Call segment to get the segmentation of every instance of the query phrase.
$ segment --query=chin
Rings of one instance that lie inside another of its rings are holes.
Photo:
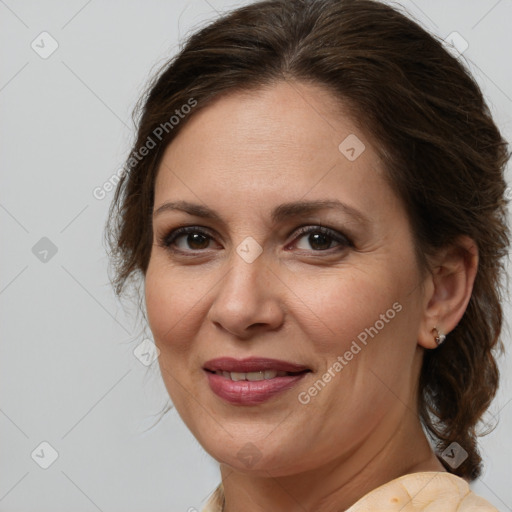
[[[245,436],[241,438],[231,437],[226,433],[227,439],[218,438],[214,440],[209,439],[201,443],[204,449],[218,462],[227,466],[240,473],[267,477],[271,475],[275,477],[289,475],[306,468],[301,468],[300,464],[305,458],[295,449],[292,454],[283,451],[283,439],[274,439],[274,443],[269,443],[263,435],[260,441],[252,442],[257,436]]]

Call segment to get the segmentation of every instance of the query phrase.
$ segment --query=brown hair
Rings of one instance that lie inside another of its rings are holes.
[[[139,115],[137,138],[127,162],[129,169],[119,184],[111,208],[107,233],[115,275],[112,280],[117,294],[121,294],[130,278],[143,278],[148,265],[152,244],[152,214],[155,178],[164,150],[193,114],[226,92],[264,86],[283,80],[297,80],[324,85],[347,107],[376,144],[392,186],[404,202],[413,228],[420,267],[427,272],[429,257],[437,249],[453,243],[459,235],[467,235],[476,242],[479,252],[479,266],[470,302],[462,320],[437,350],[425,351],[418,396],[419,418],[435,443],[438,454],[456,441],[469,455],[457,469],[445,464],[446,470],[472,480],[481,473],[481,459],[477,447],[477,425],[496,393],[499,376],[494,351],[503,346],[499,338],[502,324],[501,279],[509,242],[506,214],[504,168],[509,156],[507,145],[493,121],[481,91],[461,62],[445,50],[441,42],[397,10],[374,0],[267,0],[237,9],[195,33],[150,84],[136,111]],[[171,116],[186,112],[186,104],[195,106],[188,115],[179,115],[179,122],[170,122]],[[142,147],[149,147],[149,139],[156,145],[142,158]]]

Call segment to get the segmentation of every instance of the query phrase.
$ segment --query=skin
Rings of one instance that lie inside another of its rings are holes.
[[[457,325],[469,301],[479,256],[472,241],[463,237],[432,260],[432,271],[423,275],[415,258],[412,231],[402,203],[384,179],[384,169],[373,143],[323,86],[295,82],[281,82],[254,91],[230,93],[194,114],[166,150],[156,179],[153,226],[154,242],[145,283],[148,320],[160,353],[159,362],[164,382],[178,412],[197,440],[220,464],[226,499],[226,511],[338,511],[349,507],[369,491],[401,475],[419,471],[444,471],[421,430],[415,400],[423,353],[436,347],[432,330],[435,326],[446,334]],[[224,355],[239,358],[262,356],[303,364],[312,370],[298,385],[257,406],[230,405],[211,392],[202,366],[207,360]],[[397,302],[402,308],[307,405],[299,402],[297,394],[310,388],[347,351],[358,335],[377,321]],[[338,200],[360,212],[365,222],[342,211],[325,209],[272,223],[270,211],[284,202],[321,200]],[[222,220],[204,218],[175,210],[156,211],[166,202],[183,200],[213,209]],[[353,245],[296,234],[298,227],[322,225],[347,236]],[[200,226],[211,238],[178,237],[172,251],[161,242],[172,230],[184,226]],[[349,161],[337,147],[349,134],[355,134],[366,146],[356,161]],[[251,264],[242,259],[235,249],[250,235],[264,250]],[[237,453],[248,443],[257,455],[251,465]]]

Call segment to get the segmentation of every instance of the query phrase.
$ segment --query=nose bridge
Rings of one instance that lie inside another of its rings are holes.
[[[209,315],[211,320],[233,334],[242,337],[247,336],[251,326],[259,325],[260,327],[277,328],[282,321],[283,315],[278,287],[272,281],[277,279],[273,274],[267,260],[261,252],[256,255],[255,248],[250,241],[242,242],[232,254],[228,264],[229,270],[219,284]]]
[[[258,285],[264,279],[268,279],[269,267],[268,254],[263,252],[263,248],[253,236],[246,236],[237,240],[238,244],[233,246],[228,263],[229,271],[220,286],[226,289],[229,293],[233,292],[236,294],[247,294],[247,298],[257,299]]]
[[[229,271],[223,280],[220,284],[220,292],[222,299],[237,304],[243,305],[247,313],[251,311],[260,303],[271,295],[271,291],[268,286],[263,285],[268,282],[268,274],[270,271],[265,260],[261,255],[253,260],[247,260],[239,254],[240,248],[232,254],[229,264]]]

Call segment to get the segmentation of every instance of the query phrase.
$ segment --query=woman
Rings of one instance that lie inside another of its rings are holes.
[[[478,87],[458,60],[447,53],[440,42],[395,9],[371,0],[268,0],[235,10],[196,33],[152,83],[142,105],[137,138],[111,209],[111,232],[116,291],[121,294],[129,278],[143,278],[148,321],[157,345],[162,376],[175,408],[204,449],[220,462],[222,480],[205,511],[315,510],[322,511],[497,510],[467,487],[481,472],[476,426],[497,391],[498,372],[493,353],[498,344],[502,320],[499,284],[508,243],[503,170],[509,154]]]

